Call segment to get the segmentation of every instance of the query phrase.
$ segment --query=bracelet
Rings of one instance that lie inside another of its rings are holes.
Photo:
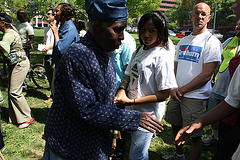
[[[126,91],[127,90],[123,87],[121,86],[116,90],[118,91],[122,89]]]

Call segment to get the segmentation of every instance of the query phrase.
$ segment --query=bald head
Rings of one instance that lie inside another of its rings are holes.
[[[202,33],[206,31],[207,31],[207,24],[210,20],[211,19],[210,8],[206,3],[201,3],[203,2],[196,4],[193,9],[191,14],[190,14],[193,25],[193,35],[201,34]]]
[[[202,2],[197,4],[196,4],[193,9],[193,11],[197,10],[199,8],[204,8],[205,11],[209,13],[207,14],[210,14],[210,10],[211,10],[208,4]]]

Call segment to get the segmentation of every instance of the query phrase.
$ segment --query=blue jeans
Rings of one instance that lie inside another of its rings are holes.
[[[131,148],[130,146],[129,160],[149,160],[149,156],[148,151],[153,133],[149,132],[144,132],[139,130],[132,132]]]
[[[58,156],[52,152],[50,148],[49,148],[47,144],[45,144],[45,150],[44,151],[43,160],[64,160],[64,159]]]

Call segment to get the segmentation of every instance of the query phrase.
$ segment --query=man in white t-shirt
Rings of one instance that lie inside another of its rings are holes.
[[[23,10],[21,9],[17,11],[17,18],[19,21],[18,23],[17,21],[16,27],[19,33],[22,40],[22,44],[28,58],[30,59],[30,54],[31,44],[35,43],[34,42],[34,32],[33,28],[27,21],[27,14],[26,10]],[[27,87],[27,83],[25,78],[23,85],[23,89],[26,89]]]
[[[186,139],[191,135],[194,133],[198,132],[200,130],[205,126],[219,121],[231,115],[240,109],[240,83],[239,79],[240,75],[240,65],[239,65],[234,73],[229,85],[228,89],[227,96],[223,101],[214,108],[208,112],[203,115],[199,118],[190,124],[181,129],[178,133],[175,139],[175,143],[178,145],[184,144]],[[234,157],[236,156],[238,155],[234,155]]]
[[[27,21],[27,15],[26,11],[21,9],[17,11],[17,18],[19,21],[16,25],[16,27],[21,37],[23,46],[24,47],[28,48],[27,47],[27,46],[34,43],[34,31],[32,26]],[[28,51],[24,50],[26,51],[24,52],[30,52]],[[27,53],[26,53],[27,55],[29,54]]]
[[[210,7],[205,3],[199,3],[194,6],[192,13],[190,14],[193,25],[193,30],[192,34],[180,40],[178,44],[176,49],[175,64],[175,71],[178,88],[173,89],[171,92],[171,99],[168,105],[165,119],[172,125],[172,129],[174,137],[181,128],[192,121],[195,120],[205,113],[206,109],[207,101],[212,90],[211,83],[211,78],[218,65],[221,60],[221,55],[222,51],[221,42],[215,37],[207,30],[207,23],[211,20]],[[191,160],[199,158],[201,153],[202,145],[202,141],[201,137],[203,133],[199,132],[191,136],[191,140],[190,157]],[[176,144],[176,153],[162,157],[165,159],[185,159],[183,152],[183,145],[177,146]]]

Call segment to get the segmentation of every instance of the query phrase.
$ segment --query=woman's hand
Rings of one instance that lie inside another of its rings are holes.
[[[128,98],[124,89],[120,89],[120,91],[119,89],[115,97],[114,102],[115,104],[116,102],[117,107],[124,109],[126,105],[134,103],[134,100],[132,100]]]
[[[121,101],[123,101],[121,100],[127,97],[126,93],[124,89],[119,89],[116,94],[114,100],[115,103],[117,103]]]
[[[55,23],[50,23],[49,25],[53,32],[54,33],[56,33],[57,32],[58,34],[58,25]]]
[[[50,23],[49,25],[53,32],[55,40],[55,44],[58,40],[59,42],[59,37],[58,28],[58,24],[56,23]]]

